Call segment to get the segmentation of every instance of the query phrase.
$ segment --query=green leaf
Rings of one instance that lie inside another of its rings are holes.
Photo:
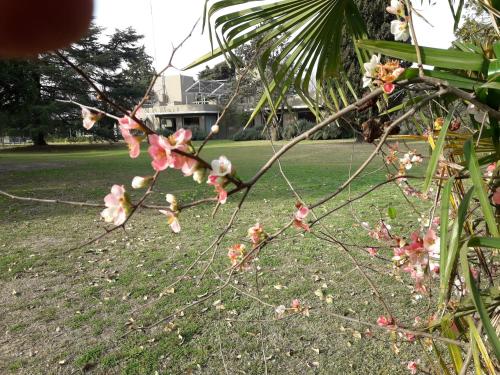
[[[426,76],[427,76],[443,80],[456,87],[468,90],[473,90],[478,87],[484,84],[484,81],[480,81],[471,79],[452,72],[447,71],[438,69],[432,70],[424,70]],[[406,69],[404,74],[401,78],[409,79],[418,77],[418,69],[414,68],[409,68],[411,69]]]
[[[472,276],[469,267],[467,255],[469,247],[465,244],[462,248],[460,256],[460,261],[463,275],[471,293],[474,304],[482,322],[491,345],[498,360],[500,360],[500,341],[492,324],[487,310],[483,302],[479,291]]]
[[[472,141],[469,139],[464,145],[464,153],[466,160],[466,166],[470,173],[472,182],[474,186],[477,197],[478,196],[484,217],[489,231],[493,236],[498,237],[500,236],[496,223],[492,207],[487,195],[487,190],[482,175]]]
[[[493,44],[493,50],[497,59],[500,59],[500,41],[498,41]]]
[[[446,296],[446,288],[448,284],[448,280],[445,279],[444,275],[446,272],[446,264],[448,257],[448,236],[449,214],[449,210],[451,195],[451,190],[454,183],[454,177],[453,177],[447,181],[442,192],[441,199],[440,220],[441,224],[440,243],[440,283],[439,304],[442,304]]]
[[[389,207],[388,210],[388,216],[392,219],[394,220],[396,218],[397,214],[397,212],[395,208],[393,207]]]
[[[206,54],[187,66],[186,69],[202,64],[218,56],[225,55],[227,59],[235,60],[233,50],[251,40],[257,40],[256,47],[261,51],[257,64],[263,67],[268,67],[271,56],[276,63],[272,63],[273,79],[267,83],[267,91],[262,96],[251,115],[251,119],[261,110],[266,103],[277,108],[285,98],[292,87],[314,113],[314,99],[309,97],[309,88],[313,82],[316,86],[328,79],[338,77],[342,67],[340,59],[341,40],[346,31],[355,40],[366,37],[366,27],[354,0],[278,0],[261,5],[253,6],[256,3],[240,0],[213,1],[205,16],[207,25],[213,25],[215,37],[220,47]],[[250,4],[244,9],[233,11],[235,5],[244,6],[245,2]]]
[[[488,80],[494,77],[495,75],[500,74],[500,59],[493,59],[495,60],[490,60],[490,63],[488,69]]]
[[[458,208],[457,216],[453,224],[447,254],[444,271],[439,273],[441,278],[440,285],[444,287],[444,290],[441,290],[440,294],[442,294],[443,298],[449,298],[451,278],[457,262],[459,253],[459,248],[460,240],[463,228],[465,222],[470,201],[474,188],[472,187],[464,196]]]
[[[442,68],[454,70],[464,70],[482,72],[488,72],[488,60],[481,55],[474,53],[461,51],[454,49],[447,50],[428,47],[420,47],[421,51],[423,65],[424,64]],[[357,40],[358,47],[371,51],[374,53],[379,53],[396,58],[409,61],[417,62],[415,48],[413,45],[390,41],[368,40]]]
[[[444,146],[448,128],[453,118],[454,109],[449,112],[445,120],[439,135],[436,145],[435,149],[434,149],[427,167],[426,176],[423,187],[424,192],[427,192],[430,187],[433,178],[436,172],[437,166],[438,168],[439,159],[442,153]]]
[[[457,374],[461,371],[463,364],[463,360],[461,354],[461,350],[459,346],[455,344],[447,344],[450,354],[452,358],[455,369]],[[451,329],[452,323],[449,317],[446,316],[441,319],[441,330],[444,337],[454,340],[457,338],[455,332]]]
[[[486,367],[491,374],[495,374],[495,369],[482,338],[477,329],[471,317],[469,315],[465,318],[469,326],[470,330],[471,345],[474,345],[479,351],[483,357]],[[480,367],[480,363],[477,354],[474,354],[474,361],[476,370],[476,374],[481,374]]]
[[[472,237],[468,242],[468,246],[471,247],[484,247],[500,249],[500,238],[488,237]]]

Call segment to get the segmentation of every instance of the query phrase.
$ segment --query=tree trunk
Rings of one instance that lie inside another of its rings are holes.
[[[273,142],[277,141],[279,140],[278,133],[278,129],[276,125],[272,125],[270,129],[271,133],[271,138]]]
[[[45,139],[45,135],[43,132],[39,131],[33,135],[32,138],[33,142],[35,146],[47,146],[47,143]]]

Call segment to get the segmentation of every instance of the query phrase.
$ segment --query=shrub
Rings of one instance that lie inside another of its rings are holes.
[[[199,140],[204,140],[208,135],[209,134],[205,131],[197,128],[193,128],[192,131],[192,140],[198,141]]]
[[[252,128],[242,129],[237,132],[233,135],[233,140],[236,141],[262,140],[267,139],[267,137],[265,133],[264,132],[264,127],[262,126],[258,126]]]

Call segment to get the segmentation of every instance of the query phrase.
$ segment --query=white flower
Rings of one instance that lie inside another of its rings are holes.
[[[365,63],[364,64],[364,68],[365,72],[363,78],[363,87],[367,87],[371,85],[372,79],[376,77],[377,73],[378,66],[380,63],[380,55],[372,55],[372,56],[369,62]]]
[[[410,35],[409,31],[408,24],[406,21],[394,20],[391,23],[391,33],[394,34],[395,40],[396,41],[406,41],[409,39]]]
[[[421,163],[423,162],[423,158],[419,155],[414,154],[411,158],[411,162],[414,163]]]
[[[391,0],[391,4],[390,6],[386,8],[386,11],[391,14],[393,14],[400,17],[404,17],[405,15],[405,8],[403,2],[400,0]]]
[[[412,164],[411,157],[409,153],[405,153],[403,158],[400,159],[400,163],[408,170],[412,168]]]
[[[218,125],[213,125],[211,128],[211,133],[216,134],[218,133],[220,129]]]
[[[225,176],[231,173],[232,169],[232,165],[230,161],[224,156],[220,156],[219,159],[214,160],[211,162],[212,172],[211,174],[217,176]]]
[[[139,176],[135,176],[133,179],[131,184],[132,188],[137,189],[139,189],[144,188],[150,184],[153,179],[153,177],[152,176],[144,177]]]

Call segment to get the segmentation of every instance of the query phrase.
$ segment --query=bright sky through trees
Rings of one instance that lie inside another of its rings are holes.
[[[132,26],[140,33],[144,35],[147,52],[155,58],[155,65],[158,69],[168,61],[172,47],[172,43],[176,44],[186,36],[198,18],[202,16],[204,0],[96,0],[95,15],[97,24],[110,29]],[[434,5],[428,5],[425,0],[421,6],[417,0],[414,5],[429,22],[433,27],[417,17],[415,22],[420,45],[447,48],[454,38],[453,33],[449,26],[453,24],[447,1],[439,1]],[[207,34],[201,34],[201,21],[193,36],[178,54],[175,61],[178,67],[181,68],[210,50],[210,43]],[[190,70],[187,74],[195,74],[205,66]]]

